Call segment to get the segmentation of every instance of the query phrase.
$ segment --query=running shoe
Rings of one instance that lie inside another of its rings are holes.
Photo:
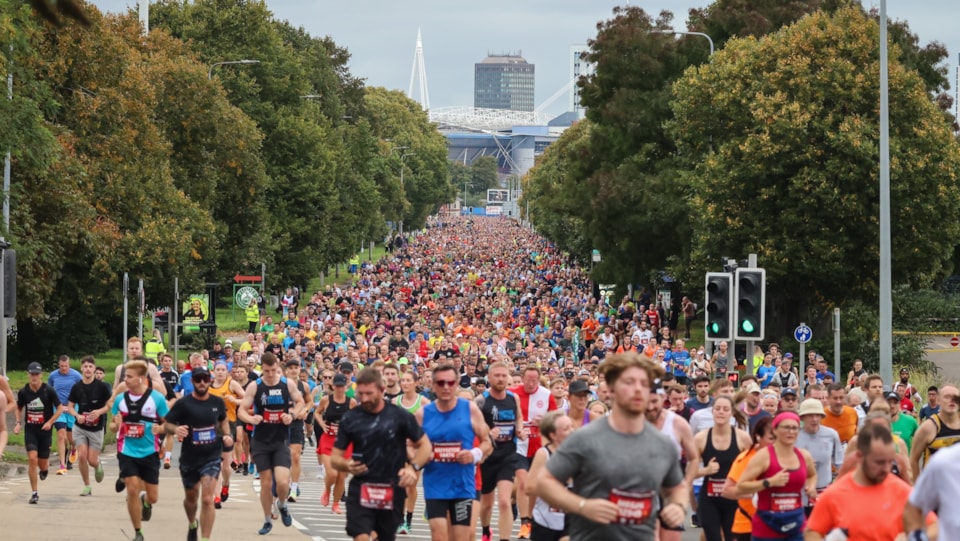
[[[142,533],[138,532],[137,532],[135,536],[133,537],[132,541],[144,541],[144,537]]]
[[[244,476],[248,476],[250,472],[250,467],[246,464],[241,464],[240,473]]]
[[[141,520],[145,522],[150,520],[152,516],[152,507],[147,501],[146,492],[140,492],[140,498],[142,506],[142,513]]]
[[[66,464],[66,469],[69,471],[73,469],[73,463],[68,460]]]
[[[251,462],[248,466],[248,473],[252,475],[253,474],[254,474],[256,470],[256,466],[255,464]]]
[[[296,503],[297,501],[297,499],[295,493],[292,492],[288,495],[287,502],[292,503]]]
[[[405,522],[401,522],[401,523],[398,528],[396,533],[399,535],[406,535],[410,533],[410,531],[409,527]]]
[[[65,465],[61,464],[60,467],[57,472],[57,475],[66,475],[68,471]]]
[[[230,486],[226,485],[222,487],[220,497],[221,502],[225,502],[228,500],[229,496],[229,487]]]
[[[278,508],[280,515],[281,521],[285,527],[290,527],[292,524],[292,518],[286,505],[283,505],[281,508],[278,504]]]
[[[121,477],[116,481],[115,486],[115,490],[118,494],[119,493],[124,491],[126,486],[124,478]]]
[[[221,499],[219,496],[215,497],[214,503],[215,509],[221,509],[222,507],[222,503]]]
[[[42,481],[46,480],[46,479],[48,475],[48,470],[40,470],[39,473],[39,479]]]
[[[171,459],[169,458],[165,458],[163,462],[163,467],[166,471],[167,470],[171,468]]]
[[[334,502],[332,506],[332,511],[333,513],[338,515],[343,514],[343,512],[340,506],[340,502]]]
[[[77,448],[74,448],[70,450],[69,455],[69,464],[75,464],[78,458]]]
[[[260,475],[258,471],[256,472],[254,472],[254,478],[255,480],[259,480],[260,479]]]
[[[325,507],[330,505],[330,494],[329,490],[325,490],[321,497],[320,501],[321,505]]]
[[[482,534],[482,541],[492,541],[492,537],[491,534]]]
[[[237,471],[238,467],[238,463],[234,460],[232,460],[230,466],[230,467],[233,471]]]
[[[92,495],[92,488],[89,486],[85,486],[82,490],[80,494],[81,497],[90,496]]]
[[[95,481],[100,484],[104,478],[104,471],[103,467],[102,462],[99,462],[94,471]]]
[[[258,532],[259,535],[266,535],[270,533],[272,529],[272,523],[270,522],[265,522],[262,527]]]
[[[519,517],[519,515],[518,508],[516,503],[512,503],[511,506],[513,518],[514,523]]]
[[[198,532],[199,524],[196,520],[192,523],[188,527],[187,541],[198,541]]]
[[[38,493],[33,491],[32,495],[29,500],[29,504],[37,504],[39,499]]]
[[[530,522],[525,522],[527,523],[522,523],[519,532],[517,536],[518,539],[529,539],[531,534],[531,530],[532,528]]]

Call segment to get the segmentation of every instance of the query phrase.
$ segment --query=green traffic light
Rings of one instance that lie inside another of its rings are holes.
[[[720,333],[720,324],[717,322],[712,322],[710,325],[710,332],[715,335]]]
[[[741,329],[746,333],[752,333],[756,330],[753,324],[750,320],[745,320],[741,322]]]

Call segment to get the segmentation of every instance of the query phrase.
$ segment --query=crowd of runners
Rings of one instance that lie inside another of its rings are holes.
[[[264,522],[258,534],[269,534],[276,520],[290,527],[300,488],[304,444],[316,447],[323,505],[344,516],[348,536],[388,541],[411,532],[416,498],[425,499],[425,518],[434,540],[456,540],[489,539],[680,540],[683,530],[697,527],[705,540],[960,539],[960,482],[960,393],[954,385],[915,389],[905,368],[894,383],[866,372],[859,361],[845,378],[837,378],[815,352],[798,364],[774,343],[756,352],[759,369],[732,382],[735,360],[724,342],[710,356],[700,347],[687,348],[676,316],[697,310],[688,297],[668,303],[643,291],[616,301],[594,299],[587,273],[543,238],[507,219],[432,218],[425,231],[391,242],[392,251],[380,261],[359,264],[350,287],[331,287],[305,296],[288,289],[276,314],[248,310],[251,331],[239,345],[229,340],[178,365],[157,336],[144,344],[136,337],[127,343],[128,362],[118,367],[112,387],[103,381],[91,356],[81,360],[78,373],[65,356],[45,381],[41,364],[29,365],[29,383],[15,394],[0,379],[0,410],[17,409],[15,432],[25,434],[33,505],[40,503],[38,484],[48,475],[55,433],[61,476],[77,465],[82,481],[80,496],[92,496],[91,471],[97,484],[106,476],[99,457],[105,430],[117,432],[119,473],[114,489],[127,494],[127,509],[138,541],[159,499],[159,469],[178,466],[184,489],[188,540],[211,538],[216,510],[228,502],[232,475],[258,477]],[[6,440],[6,425],[0,425],[0,453]],[[174,441],[180,441],[180,457],[173,458]]]

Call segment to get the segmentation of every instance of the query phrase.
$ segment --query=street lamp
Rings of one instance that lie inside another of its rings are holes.
[[[700,32],[686,31],[660,30],[653,30],[649,33],[663,34],[676,35],[692,35],[701,36],[705,38],[709,41],[710,49],[710,56],[714,55],[714,43],[712,39],[708,34]]]
[[[238,64],[244,65],[255,64],[259,64],[260,60],[242,59],[243,60],[217,62],[211,65],[208,71],[208,79],[212,79],[212,74],[216,66]]]
[[[893,376],[892,357],[892,288],[891,253],[890,181],[889,114],[889,89],[886,0],[880,0],[880,44],[880,72],[879,151],[879,278],[879,338],[878,342],[880,375],[886,381],[892,381]]]
[[[406,157],[416,155],[415,151],[409,153],[403,153],[400,158],[400,175],[402,196],[404,200],[405,198],[404,170],[403,161]],[[402,236],[403,233],[403,226],[402,213],[401,215],[401,219],[399,223],[399,231]]]

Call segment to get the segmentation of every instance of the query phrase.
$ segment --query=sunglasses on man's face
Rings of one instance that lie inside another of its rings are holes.
[[[211,377],[208,375],[196,375],[191,377],[194,382],[203,382],[208,383],[211,381]]]
[[[434,385],[438,387],[453,387],[459,383],[455,380],[435,380]]]

